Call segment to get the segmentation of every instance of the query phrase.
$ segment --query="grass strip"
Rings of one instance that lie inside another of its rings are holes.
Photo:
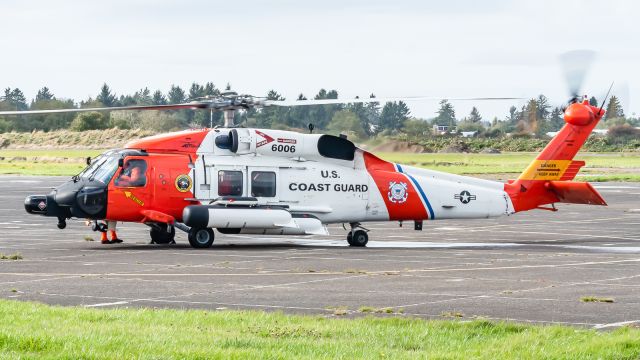
[[[199,359],[244,359],[249,358],[272,359],[378,359],[382,358],[405,359],[425,358],[444,359],[637,359],[640,355],[640,330],[627,327],[605,332],[562,326],[525,325],[477,320],[468,322],[445,320],[424,320],[398,316],[336,317],[328,311],[326,316],[309,316],[287,315],[278,312],[176,310],[143,308],[121,309],[93,309],[51,306],[35,303],[0,300],[0,358],[34,358],[149,359],[164,358]]]

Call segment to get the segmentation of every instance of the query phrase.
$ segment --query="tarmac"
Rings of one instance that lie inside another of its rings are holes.
[[[380,222],[364,224],[370,231],[368,248],[349,248],[346,242],[346,231],[339,225],[330,226],[331,236],[290,237],[216,234],[214,246],[209,249],[194,249],[189,246],[184,233],[178,231],[177,244],[169,246],[149,245],[148,227],[140,224],[120,224],[118,233],[126,242],[115,245],[101,245],[98,235],[85,226],[83,220],[70,220],[66,230],[57,230],[56,219],[26,214],[23,207],[24,197],[30,194],[45,194],[67,178],[60,177],[0,176],[0,254],[22,254],[22,260],[0,260],[0,298],[96,308],[143,307],[218,309],[249,309],[335,316],[335,308],[346,309],[346,317],[362,316],[361,307],[388,308],[403,314],[381,315],[438,319],[451,317],[465,320],[483,318],[529,323],[564,324],[601,329],[610,329],[625,325],[640,326],[640,183],[603,183],[594,185],[609,203],[609,207],[559,204],[557,212],[538,210],[495,219],[424,222],[424,231],[414,231],[412,223]],[[614,302],[582,302],[582,297],[610,299]]]

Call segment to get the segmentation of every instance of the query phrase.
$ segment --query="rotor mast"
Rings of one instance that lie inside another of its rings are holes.
[[[230,128],[234,126],[235,126],[234,121],[235,109],[227,109],[223,110],[224,123],[224,127],[226,128]]]

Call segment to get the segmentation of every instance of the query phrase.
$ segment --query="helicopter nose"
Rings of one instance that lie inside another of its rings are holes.
[[[24,204],[26,212],[30,214],[34,214],[47,215],[47,206],[48,200],[46,195],[30,195],[25,198]],[[52,201],[54,199],[49,199]]]
[[[58,228],[62,229],[66,227],[66,219],[71,217],[71,213],[69,208],[59,206],[52,194],[47,195],[31,195],[26,197],[24,203],[25,209],[27,213],[40,215],[50,217],[54,217],[58,218]]]

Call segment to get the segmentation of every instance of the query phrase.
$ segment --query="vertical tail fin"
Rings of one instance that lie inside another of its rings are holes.
[[[515,211],[521,211],[533,209],[543,205],[558,202],[563,202],[563,196],[559,196],[558,192],[553,190],[560,188],[557,184],[561,181],[569,181],[574,179],[581,167],[585,165],[584,161],[573,160],[576,155],[604,114],[602,109],[592,106],[586,100],[581,103],[573,103],[565,110],[564,117],[566,124],[535,159],[515,181],[505,185],[505,190],[511,198]]]

